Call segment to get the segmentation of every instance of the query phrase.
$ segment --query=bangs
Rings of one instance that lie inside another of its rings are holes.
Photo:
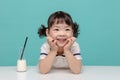
[[[51,15],[51,16],[48,21],[48,27],[50,27],[54,24],[58,24],[65,23],[70,26],[73,26],[73,22],[70,15],[63,13],[56,13],[58,14]]]
[[[58,18],[60,19],[55,19],[52,25],[55,24],[60,24],[65,23],[70,26],[72,25],[70,21],[71,20],[67,20],[63,18]]]
[[[53,24],[57,24],[66,23],[64,19],[62,18],[58,19],[55,19],[53,23]]]

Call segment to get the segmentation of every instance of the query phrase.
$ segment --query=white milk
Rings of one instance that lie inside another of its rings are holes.
[[[18,60],[17,63],[17,71],[21,71],[22,72],[27,70],[27,64],[25,59],[21,59],[23,60]]]

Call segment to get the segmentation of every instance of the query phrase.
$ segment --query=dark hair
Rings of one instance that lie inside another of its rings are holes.
[[[74,37],[78,37],[79,31],[79,25],[76,23],[74,23],[71,17],[68,13],[62,11],[58,11],[50,15],[49,19],[48,17],[48,23],[47,21],[48,26],[48,31],[50,29],[52,25],[56,22],[57,24],[62,23],[64,23],[64,21],[67,25],[72,26],[73,31],[73,35]],[[38,30],[39,37],[46,36],[46,31],[47,27],[46,27],[43,25],[41,25],[41,26]]]

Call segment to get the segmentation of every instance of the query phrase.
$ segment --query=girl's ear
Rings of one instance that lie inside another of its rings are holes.
[[[49,36],[49,33],[47,28],[46,31],[46,36]]]

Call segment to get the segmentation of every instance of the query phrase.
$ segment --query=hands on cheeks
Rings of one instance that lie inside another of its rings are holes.
[[[72,46],[76,39],[75,37],[70,37],[72,38],[67,39],[65,44],[64,47],[64,52],[66,50],[70,50],[71,46]]]
[[[50,49],[53,51],[57,51],[58,50],[57,41],[55,40],[49,35],[48,30],[48,28],[46,32],[47,37],[47,41],[50,46]]]
[[[57,40],[54,40],[49,34],[47,29],[46,33],[47,37],[47,41],[50,46],[51,50],[58,51],[58,47]],[[72,38],[68,38],[65,42],[65,43],[63,47],[64,51],[66,50],[70,50],[71,46],[72,46],[76,39],[75,37],[70,37]]]
[[[53,39],[49,36],[47,37],[47,41],[50,46],[51,50],[56,51],[58,50],[57,41]]]
[[[47,41],[50,46],[51,50],[58,51],[58,49],[57,40],[54,40],[52,37],[48,36],[47,39]],[[68,39],[67,39],[64,46],[63,45],[64,52],[66,50],[70,50],[71,46],[72,46],[76,39],[77,38],[73,37]]]

